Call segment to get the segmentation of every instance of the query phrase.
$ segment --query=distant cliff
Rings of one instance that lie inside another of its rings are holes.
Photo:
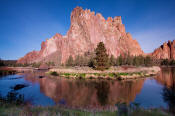
[[[92,12],[89,10],[84,10],[80,7],[75,7],[71,14],[71,23],[70,28],[65,36],[58,34],[47,40],[41,44],[41,50],[39,51],[33,51],[27,54],[23,57],[18,60],[18,63],[30,63],[44,61],[42,62],[55,61],[59,61],[59,63],[65,63],[65,62],[71,54],[73,58],[77,55],[81,55],[85,53],[86,52],[93,52],[96,47],[98,43],[102,41],[105,44],[108,54],[117,57],[122,54],[125,54],[130,53],[130,55],[139,56],[137,55],[142,55],[144,54],[140,46],[137,41],[133,39],[130,33],[126,33],[125,28],[125,27],[122,23],[121,17],[117,16],[113,18],[109,17],[106,21],[105,19],[101,14]]]
[[[175,59],[175,40],[171,41],[173,42],[169,41],[167,42],[169,43],[166,42],[154,51],[154,52],[150,55],[157,59]]]

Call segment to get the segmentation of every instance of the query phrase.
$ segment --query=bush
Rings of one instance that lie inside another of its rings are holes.
[[[54,76],[58,76],[58,73],[55,71],[49,73]]]

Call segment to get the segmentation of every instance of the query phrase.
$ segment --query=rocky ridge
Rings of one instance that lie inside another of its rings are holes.
[[[121,16],[117,16],[113,18],[108,16],[107,20],[99,13],[96,14],[88,9],[84,10],[80,7],[75,7],[77,8],[74,8],[71,14],[71,23],[70,28],[65,36],[61,36],[63,35],[57,33],[56,35],[51,38],[46,40],[47,41],[42,42],[40,51],[33,51],[27,54],[23,57],[18,60],[18,63],[25,63],[44,62],[48,62],[50,61],[58,63],[58,64],[65,63],[69,56],[72,55],[74,59],[76,55],[82,55],[86,52],[93,52],[99,42],[103,42],[105,45],[108,54],[117,57],[120,55],[122,55],[130,53],[130,55],[136,56],[141,55],[145,55],[145,54],[142,50],[138,42],[132,38],[131,34],[126,32],[124,24],[122,24],[122,21]],[[157,49],[152,53],[150,55],[154,57],[159,59],[164,58],[174,58],[175,60],[175,55],[174,51],[175,47],[175,41],[171,42],[169,42],[164,44],[164,45]]]
[[[162,45],[158,48],[152,53],[151,52],[151,56],[157,59],[175,59],[175,40],[171,41],[170,40],[167,42],[163,43],[163,45]]]

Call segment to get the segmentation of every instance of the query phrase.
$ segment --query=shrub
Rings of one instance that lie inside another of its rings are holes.
[[[49,73],[54,76],[58,76],[58,73],[55,71]]]

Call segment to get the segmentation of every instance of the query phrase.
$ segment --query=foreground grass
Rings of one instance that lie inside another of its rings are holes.
[[[0,107],[0,116],[95,116],[93,115],[98,116],[116,116],[116,112],[102,111],[104,112],[92,112],[77,110],[73,110],[61,108],[57,106],[44,107],[38,106],[39,107],[34,106],[36,107],[19,106],[6,106],[8,105]]]
[[[132,116],[169,116],[168,114],[156,109],[152,110],[146,110],[140,109],[129,113],[125,112],[109,111],[93,112],[77,110],[73,110],[60,108],[56,106],[44,107],[36,107],[18,106],[9,106],[5,105],[7,106],[1,106],[0,109],[0,116],[129,116],[127,115]]]
[[[89,111],[78,110],[62,108],[58,106],[50,106],[46,107],[38,106],[32,106],[20,105],[4,104],[0,104],[0,116],[168,116],[171,114],[168,114],[159,109],[155,109],[147,110],[139,108],[135,109],[136,110],[126,111],[128,112],[124,111]]]

